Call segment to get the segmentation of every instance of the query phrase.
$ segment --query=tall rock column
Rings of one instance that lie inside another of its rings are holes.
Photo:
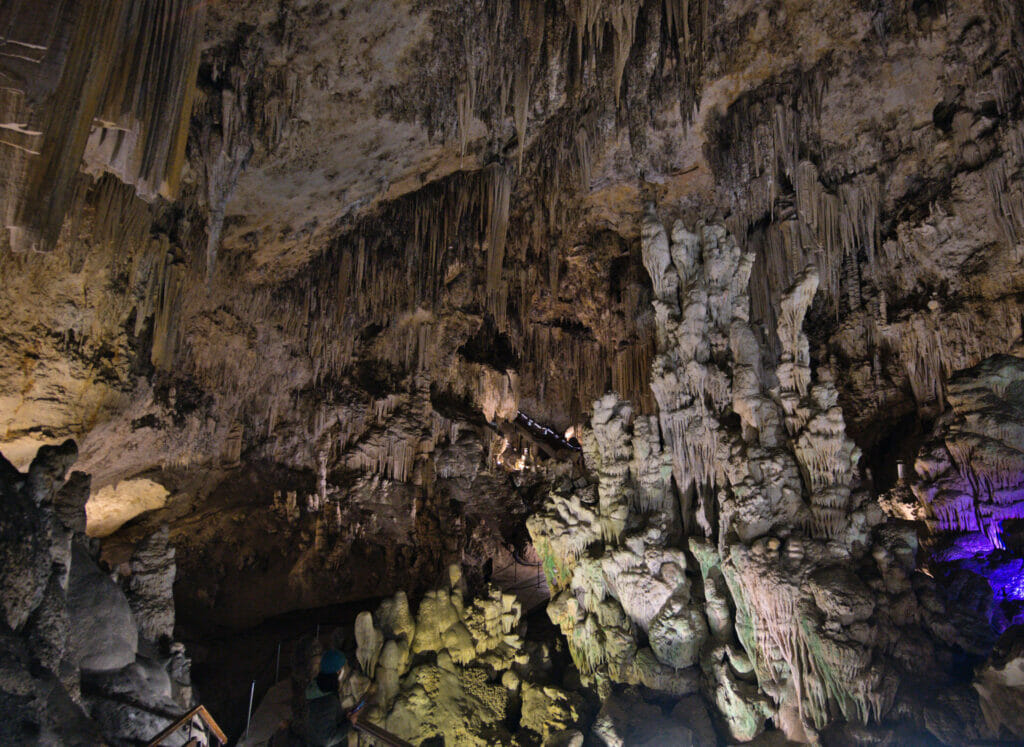
[[[733,319],[747,320],[749,302],[746,290],[753,258],[742,253],[733,238],[720,226],[702,225],[692,234],[678,221],[672,231],[672,242],[652,209],[645,216],[642,228],[642,257],[654,285],[659,352],[652,366],[651,387],[658,405],[662,434],[673,456],[674,476],[684,498],[682,508],[684,524],[689,531],[695,521],[707,536],[714,530],[714,487],[724,482],[729,449],[721,428],[721,420],[732,400],[732,384],[728,370],[721,365],[729,349],[730,329]]]
[[[674,546],[680,538],[677,503],[672,486],[671,456],[662,447],[656,419],[639,416],[613,394],[596,401],[590,428],[581,435],[588,470],[596,479],[565,483],[552,490],[547,508],[529,519],[527,526],[542,558],[552,596],[547,613],[566,635],[573,659],[584,678],[608,696],[616,684],[639,684],[679,696],[697,690],[697,658],[708,633],[706,620],[694,600],[686,553]]]

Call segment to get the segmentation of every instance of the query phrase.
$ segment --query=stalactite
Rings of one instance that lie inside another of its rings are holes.
[[[623,76],[628,58],[633,45],[637,19],[642,3],[638,2],[620,2],[612,6],[610,13],[611,17],[610,21],[615,34],[614,51],[614,59],[613,88],[617,106],[620,101]]]
[[[108,175],[100,178],[86,198],[82,198],[83,210],[92,212],[91,232],[87,239],[94,247],[108,245],[118,255],[131,255],[136,247],[145,246],[149,243],[153,220],[148,205],[137,197],[133,189]],[[71,243],[82,240],[72,232]],[[140,254],[145,256],[147,251]]]
[[[270,315],[289,333],[306,340],[309,358],[315,362],[317,379],[342,376],[353,362],[360,331],[370,325],[395,329],[398,343],[386,351],[390,360],[409,370],[420,370],[430,362],[422,356],[436,349],[428,342],[435,329],[426,322],[441,297],[447,276],[435,269],[460,261],[465,269],[474,267],[473,255],[483,246],[488,247],[485,273],[478,292],[481,303],[503,311],[506,279],[502,271],[511,190],[509,173],[498,165],[479,173],[461,173],[395,203],[386,215],[367,217],[363,225],[312,262],[309,268],[286,284],[257,290],[249,303],[254,316]],[[371,243],[364,238],[370,235],[379,237]]]
[[[473,114],[473,100],[471,91],[471,87],[467,84],[462,86],[456,96],[456,106],[458,121],[458,125],[460,136],[460,155],[465,156],[467,142]]]
[[[172,199],[176,194],[178,177],[183,161],[199,60],[200,41],[204,8],[195,0],[163,0],[157,3],[131,5],[126,23],[130,33],[124,42],[125,47],[112,74],[106,94],[97,114],[100,121],[121,124],[126,118],[138,120],[143,128],[136,139],[136,152],[127,159],[128,169],[114,171],[125,181],[134,185],[145,195],[159,194]],[[116,169],[117,158],[108,162]],[[154,43],[155,33],[160,40]]]
[[[68,15],[58,20],[72,26],[66,50],[53,49],[55,55],[65,54],[63,71],[53,93],[53,105],[31,113],[30,127],[43,133],[39,157],[30,161],[23,188],[11,195],[15,202],[5,212],[13,214],[10,223],[12,247],[17,251],[31,248],[48,249],[54,246],[73,193],[81,160],[96,112],[117,57],[116,38],[122,27],[126,10],[125,3],[116,3],[111,7],[86,4],[67,9]],[[104,39],[105,43],[95,43],[95,38]]]
[[[1024,374],[1019,358],[998,354],[952,376],[948,386],[949,412],[938,421],[932,441],[919,455],[914,467],[920,480],[911,486],[918,498],[929,510],[932,531],[984,532],[994,548],[1003,548],[1002,525],[1003,520],[1024,518],[1024,495],[1020,478],[1024,471],[1024,434],[1011,402],[1014,388]]]
[[[132,282],[145,288],[141,308],[137,310],[134,334],[139,335],[146,318],[153,318],[151,363],[159,369],[173,370],[179,360],[179,348],[182,330],[178,327],[182,316],[182,303],[188,280],[185,264],[178,261],[167,237],[163,235],[148,241],[148,250],[138,253],[132,268]]]
[[[756,252],[759,265],[764,269],[752,286],[753,317],[771,328],[775,326],[774,310],[793,277],[811,262],[817,267],[824,299],[836,314],[843,297],[856,307],[862,305],[863,281],[857,259],[866,257],[866,276],[877,287],[882,268],[878,268],[879,249],[881,186],[877,176],[871,173],[856,174],[831,191],[824,187],[816,165],[801,157],[800,143],[805,130],[814,126],[819,116],[826,78],[819,70],[779,79],[766,93],[740,98],[718,123],[721,151],[715,156],[713,167],[727,183],[740,185],[732,196],[738,213],[730,226],[740,236],[766,216],[773,218],[769,225],[754,229],[747,248]],[[783,175],[792,186],[792,195],[777,194]],[[781,216],[775,213],[784,196],[787,203]]]
[[[785,413],[787,428],[792,436],[805,425],[807,413],[800,410],[800,402],[807,394],[811,379],[809,345],[803,330],[804,318],[818,287],[818,272],[810,265],[796,280],[790,290],[781,299],[777,334],[781,348],[777,375],[779,382],[779,397]]]
[[[996,304],[983,303],[984,312],[972,307],[945,312],[938,308],[913,314],[906,318],[886,326],[882,331],[884,343],[898,355],[919,409],[943,408],[945,400],[945,382],[953,371],[974,366],[987,356],[1009,349],[1021,334],[1021,306],[1014,300]],[[984,330],[978,327],[979,318],[985,319]]]
[[[529,111],[530,75],[530,60],[524,56],[517,65],[514,81],[513,106],[513,120],[517,135],[518,153],[518,166],[521,170],[526,141],[526,129]]]
[[[1002,233],[1007,246],[1013,251],[1016,258],[1020,256],[1024,242],[1024,191],[1017,180],[1008,178],[1006,162],[1000,160],[989,165],[985,170],[986,182],[990,195],[993,216]]]
[[[642,247],[644,262],[653,281],[656,299],[654,307],[658,328],[658,353],[652,366],[651,389],[658,404],[663,434],[672,450],[675,478],[684,495],[692,484],[706,510],[697,514],[705,533],[711,534],[711,499],[716,485],[724,482],[725,447],[719,424],[732,400],[731,382],[727,373],[714,363],[712,353],[725,352],[733,320],[746,320],[748,312],[747,286],[752,264],[721,226],[699,226],[696,234],[688,232],[679,222],[672,229],[671,244],[656,215],[650,211],[643,222]],[[690,507],[685,507],[684,516],[690,514]]]

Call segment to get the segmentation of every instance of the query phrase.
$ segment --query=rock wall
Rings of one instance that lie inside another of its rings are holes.
[[[914,486],[917,497],[927,507],[931,530],[936,532],[983,533],[993,548],[1004,549],[1003,523],[1021,518],[1021,484],[1024,411],[1020,408],[1020,383],[1024,377],[1024,365],[1020,358],[1004,355],[987,359],[975,367],[958,372],[949,380],[947,396],[948,409],[935,425],[932,439],[922,447],[914,466],[919,480]]]

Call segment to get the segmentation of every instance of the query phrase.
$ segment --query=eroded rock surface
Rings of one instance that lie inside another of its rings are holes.
[[[100,568],[85,536],[85,506],[90,478],[80,471],[67,474],[77,455],[75,443],[69,440],[59,446],[42,446],[26,473],[21,473],[0,455],[0,498],[4,523],[0,544],[8,574],[0,576],[0,590],[6,617],[1,631],[4,655],[0,691],[4,715],[0,735],[10,744],[117,744],[153,738],[194,703],[183,646],[171,642],[166,615],[173,621],[174,604],[169,583],[155,584],[148,578],[154,553],[160,557],[165,573],[174,576],[173,550],[167,560],[166,533],[147,541],[134,568],[139,574],[132,599],[141,602],[138,617],[121,587]]]

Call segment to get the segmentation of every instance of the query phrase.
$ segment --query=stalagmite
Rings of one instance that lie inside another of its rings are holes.
[[[808,267],[782,296],[778,313],[782,359],[776,371],[765,370],[763,348],[751,325],[745,287],[752,263],[721,228],[704,226],[695,234],[676,225],[671,240],[650,212],[642,231],[644,261],[654,281],[659,353],[653,364],[652,387],[660,406],[660,429],[609,395],[594,403],[592,429],[580,438],[597,483],[551,494],[549,508],[527,522],[553,590],[548,616],[561,627],[581,674],[671,690],[658,667],[700,666],[707,695],[719,707],[734,738],[751,740],[771,718],[792,739],[810,741],[839,713],[850,722],[880,722],[893,706],[901,663],[874,639],[896,634],[886,606],[893,598],[916,610],[902,564],[871,565],[871,557],[891,557],[896,534],[880,526],[884,515],[859,486],[859,450],[847,436],[835,386],[824,370],[813,376],[803,321],[819,282],[816,268]],[[702,540],[689,528],[689,548],[700,564],[704,601],[696,607],[686,576],[687,557],[671,547],[679,529],[676,506],[698,512],[696,526],[712,539]],[[665,499],[690,485],[698,495],[700,506]],[[710,434],[712,447],[678,448],[696,433]],[[848,567],[865,562],[866,584]],[[647,633],[648,649],[630,632],[632,627]]]

